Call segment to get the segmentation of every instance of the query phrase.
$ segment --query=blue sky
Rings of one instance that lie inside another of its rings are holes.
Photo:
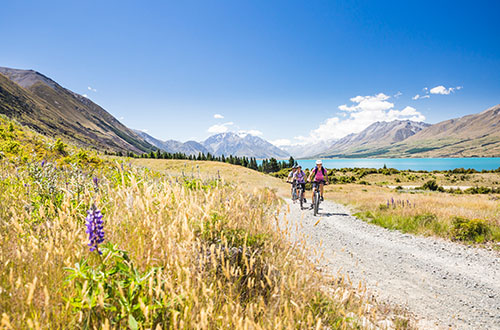
[[[87,96],[132,128],[145,129],[154,136],[163,139],[204,139],[212,133],[225,130],[250,131],[276,143],[311,143],[320,139],[328,139],[359,131],[373,121],[410,118],[433,123],[450,118],[479,112],[500,102],[500,28],[498,21],[500,2],[491,1],[182,1],[12,1],[2,4],[0,66],[34,69],[52,78],[65,87]],[[213,118],[218,113],[225,118]]]

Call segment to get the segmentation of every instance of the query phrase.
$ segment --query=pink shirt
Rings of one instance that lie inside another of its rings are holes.
[[[315,176],[315,181],[324,181],[325,179],[324,175],[323,174],[323,169],[319,169],[318,167],[318,169]],[[325,170],[326,172],[326,169]]]

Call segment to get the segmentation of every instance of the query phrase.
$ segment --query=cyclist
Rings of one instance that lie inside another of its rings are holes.
[[[305,197],[304,199],[305,187],[305,183],[306,175],[302,170],[302,168],[300,164],[299,166],[298,164],[297,169],[293,176],[293,180],[299,185],[302,187],[302,195],[299,197],[303,200],[304,204],[306,201]]]
[[[297,169],[297,165],[293,166],[291,171],[289,172],[286,182],[292,183],[293,181],[293,177]]]
[[[324,200],[323,195],[323,190],[324,184],[328,184],[328,177],[326,167],[325,169],[322,165],[322,161],[317,159],[316,163],[316,167],[310,173],[308,178],[308,182],[311,182],[311,179],[314,177],[313,183],[319,184],[320,190],[320,200],[322,201]],[[312,199],[310,200],[313,200],[314,194],[314,188],[312,194]],[[312,204],[311,207],[313,206]]]
[[[291,171],[289,173],[286,182],[291,183],[291,188],[292,200],[293,198],[293,191],[295,183],[294,175],[296,172],[297,168],[296,164],[295,166],[293,166]]]

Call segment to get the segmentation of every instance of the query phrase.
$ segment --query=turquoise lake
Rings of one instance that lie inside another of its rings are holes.
[[[439,170],[451,170],[457,168],[474,169],[479,171],[484,170],[492,170],[500,167],[500,158],[382,158],[378,159],[366,158],[361,159],[322,159],[323,163],[326,168],[352,168],[356,167],[365,168],[381,168],[385,165],[390,168],[395,168],[399,170],[424,170],[428,171]],[[315,159],[296,160],[303,168],[311,168],[315,166]]]

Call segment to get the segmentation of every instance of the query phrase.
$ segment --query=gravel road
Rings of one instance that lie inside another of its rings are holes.
[[[420,237],[395,231],[391,231],[362,221],[350,215],[346,207],[326,200],[320,206],[320,213],[318,217],[314,217],[311,210],[301,210],[297,204],[289,204],[290,213],[286,215],[287,220],[295,227],[299,226],[312,246],[322,245],[324,256],[321,260],[322,269],[334,275],[340,273],[349,276],[353,283],[364,282],[369,290],[374,293],[378,301],[385,301],[405,307],[419,319],[419,325],[424,329],[432,328],[473,329],[500,329],[500,259],[497,253],[482,249],[474,248],[436,238]]]

